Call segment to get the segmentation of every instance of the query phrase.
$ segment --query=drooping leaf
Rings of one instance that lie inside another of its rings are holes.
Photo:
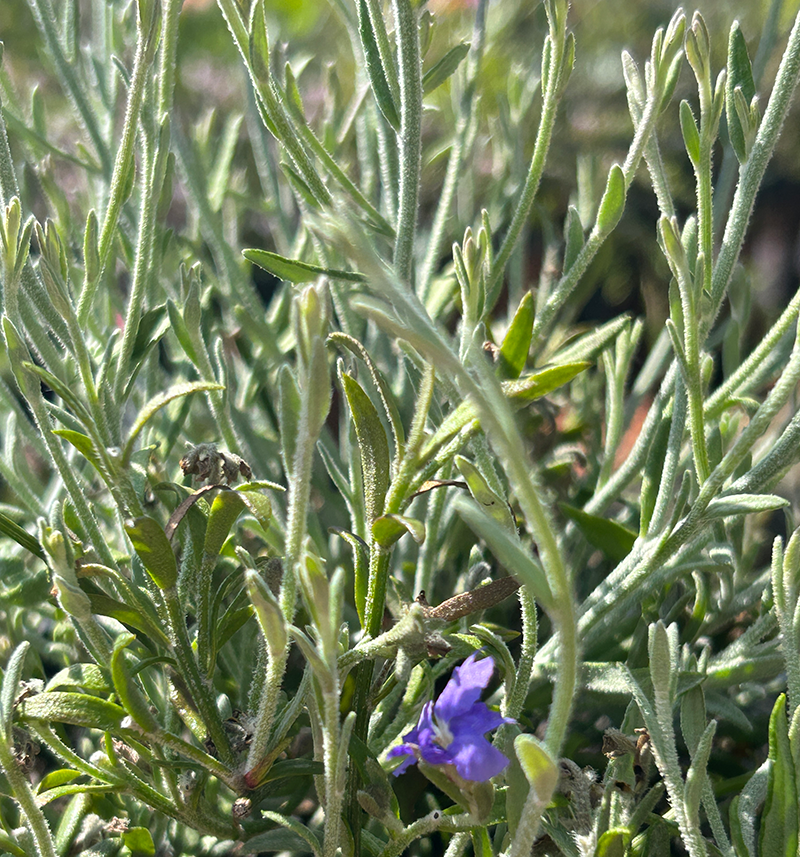
[[[592,546],[602,551],[613,561],[620,562],[630,553],[637,536],[634,531],[614,521],[587,513],[582,510],[565,503],[560,503],[559,507],[566,516],[574,521]]]
[[[422,544],[425,538],[425,525],[417,519],[395,514],[388,514],[376,518],[372,526],[373,537],[378,544],[385,548],[391,547],[404,533],[409,533],[417,544]]]
[[[175,399],[189,395],[196,392],[204,392],[224,389],[222,385],[215,382],[203,381],[178,384],[163,392],[158,394],[145,404],[137,416],[131,429],[123,450],[122,460],[124,465],[129,462],[133,451],[133,445],[136,439],[148,421],[160,410]]]

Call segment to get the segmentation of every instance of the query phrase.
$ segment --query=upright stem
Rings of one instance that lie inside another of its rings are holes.
[[[566,38],[566,14],[563,28],[557,32],[552,28],[550,36],[551,48],[547,87],[544,96],[542,112],[533,153],[526,179],[507,233],[487,279],[485,290],[487,295],[496,297],[506,267],[528,217],[539,186],[552,136],[561,89],[563,60]]]
[[[445,233],[465,155],[474,133],[475,121],[474,110],[476,99],[477,79],[483,54],[486,24],[486,8],[489,0],[479,0],[470,50],[466,84],[460,103],[454,144],[449,157],[445,178],[433,222],[426,252],[420,273],[418,284],[418,291],[424,303],[444,243]]]
[[[98,272],[92,282],[85,278],[78,305],[78,319],[81,325],[86,327],[95,294],[109,257],[120,213],[126,196],[130,170],[134,168],[133,161],[133,149],[141,106],[149,68],[152,40],[156,37],[155,26],[146,30],[146,22],[140,22],[139,35],[131,80],[121,143],[116,156],[112,175],[109,201],[98,243],[98,250],[100,263]]]
[[[296,607],[297,577],[296,568],[302,557],[311,487],[311,475],[317,432],[312,432],[309,417],[309,390],[305,389],[299,424],[297,443],[289,487],[289,506],[286,527],[286,540],[283,577],[280,593],[280,606],[287,623],[292,621]],[[255,784],[261,774],[266,755],[282,680],[289,654],[289,642],[282,653],[268,662],[267,675],[259,705],[255,729],[248,756],[247,765],[248,775]]]
[[[400,103],[400,130],[399,137],[400,177],[399,200],[394,257],[395,270],[400,280],[407,285],[411,284],[413,264],[413,254],[417,220],[421,165],[421,133],[422,99],[421,64],[419,38],[416,14],[410,0],[393,0],[392,5],[395,17],[399,65]]]
[[[57,857],[55,847],[50,829],[42,811],[38,806],[30,783],[20,767],[9,746],[5,734],[0,734],[0,765],[7,779],[14,797],[26,817],[37,848],[37,857]]]

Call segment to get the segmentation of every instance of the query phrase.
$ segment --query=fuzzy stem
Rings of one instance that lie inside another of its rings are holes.
[[[94,279],[90,281],[85,277],[78,305],[78,321],[83,328],[87,325],[92,308],[93,300],[109,258],[118,221],[127,190],[129,172],[133,168],[133,149],[142,101],[147,81],[152,40],[156,38],[155,25],[149,32],[145,31],[144,22],[140,22],[139,35],[131,79],[121,142],[114,163],[108,205],[98,243],[99,269]]]
[[[42,811],[37,804],[30,782],[21,769],[9,746],[5,734],[0,734],[0,766],[5,774],[14,797],[26,817],[37,848],[37,857],[57,857],[55,847],[49,826]]]
[[[416,14],[409,0],[393,0],[392,5],[396,23],[396,34],[399,63],[400,107],[399,155],[401,164],[398,214],[394,255],[395,269],[400,280],[410,286],[412,278],[414,246],[418,209],[421,163],[421,132],[422,100],[421,63],[418,27]]]

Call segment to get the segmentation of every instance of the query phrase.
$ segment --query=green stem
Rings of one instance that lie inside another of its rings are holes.
[[[176,589],[163,590],[163,595],[169,626],[169,634],[175,655],[180,667],[180,672],[187,681],[208,734],[215,746],[221,760],[225,765],[230,767],[234,761],[228,738],[225,732],[211,689],[205,682],[202,677],[186,631],[185,616]]]
[[[115,159],[111,182],[109,201],[98,243],[99,269],[92,281],[85,278],[78,305],[78,319],[81,326],[86,327],[91,312],[94,297],[108,261],[119,217],[128,188],[129,171],[133,168],[133,149],[142,101],[150,65],[152,40],[156,38],[155,26],[147,33],[144,29],[144,22],[140,22],[139,35],[131,79],[121,142]]]
[[[539,186],[551,140],[562,87],[563,60],[566,38],[566,16],[564,16],[564,28],[557,32],[551,31],[551,54],[548,73],[548,83],[544,97],[540,121],[533,153],[524,185],[508,230],[486,281],[485,292],[487,296],[497,296],[505,269],[527,220]],[[493,307],[487,306],[486,312]]]
[[[538,627],[535,600],[526,586],[522,586],[519,591],[519,596],[522,618],[522,643],[520,657],[511,693],[505,705],[504,716],[516,719],[521,715],[528,692],[538,641]]]
[[[489,0],[480,0],[477,10],[469,56],[466,85],[460,101],[454,144],[449,157],[445,178],[431,229],[426,252],[419,276],[418,290],[424,304],[445,240],[445,233],[468,145],[474,134],[475,125],[474,110],[476,101],[477,81],[483,54],[486,26],[486,8]]]
[[[297,442],[289,487],[288,509],[283,576],[280,593],[280,607],[287,622],[291,623],[296,609],[297,591],[297,565],[302,559],[311,487],[311,476],[317,433],[311,431],[309,408],[310,391],[305,389],[301,409]],[[266,756],[280,689],[288,658],[290,646],[288,642],[282,653],[275,657],[269,657],[266,680],[259,703],[259,708],[247,762],[247,770],[256,780]]]
[[[391,0],[396,23],[396,34],[399,63],[400,109],[399,155],[400,161],[400,176],[399,199],[394,264],[399,279],[407,285],[411,285],[413,265],[413,255],[417,221],[421,166],[421,147],[422,87],[419,36],[416,13],[409,0]]]
[[[545,304],[537,314],[534,322],[531,342],[534,349],[539,348],[555,317],[577,285],[580,279],[599,250],[613,230],[614,226],[602,228],[596,219],[591,232],[576,260],[559,280]],[[658,114],[662,93],[660,89],[649,96],[622,169],[624,180],[626,195],[644,153],[648,141],[653,131]]]
[[[50,829],[43,813],[39,807],[29,781],[21,769],[9,746],[5,734],[0,736],[0,767],[4,772],[14,797],[26,817],[37,848],[37,857],[57,857],[55,847]]]
[[[335,657],[329,665],[334,673],[331,677],[333,688],[323,693],[323,730],[325,797],[323,857],[335,857],[340,846],[342,819],[342,808],[344,793],[340,786],[338,774],[340,762],[340,753],[347,753],[347,747],[340,747],[341,736],[339,683],[335,668],[336,662]]]
[[[712,314],[706,322],[709,327],[723,299],[740,253],[757,194],[768,163],[771,157],[800,76],[800,12],[795,20],[786,49],[783,55],[770,99],[748,159],[740,171],[740,175],[720,249],[713,271],[711,288]]]

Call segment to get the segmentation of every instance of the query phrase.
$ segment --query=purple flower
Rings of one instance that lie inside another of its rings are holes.
[[[504,723],[516,722],[488,708],[479,698],[493,675],[494,663],[490,656],[479,661],[475,652],[461,666],[456,667],[449,682],[435,703],[431,700],[424,706],[417,726],[404,736],[404,743],[394,748],[388,753],[388,757],[405,756],[404,760],[393,772],[398,776],[419,759],[430,765],[453,765],[461,779],[475,781],[487,781],[502,771],[509,762],[506,756],[488,742],[485,735]]]

